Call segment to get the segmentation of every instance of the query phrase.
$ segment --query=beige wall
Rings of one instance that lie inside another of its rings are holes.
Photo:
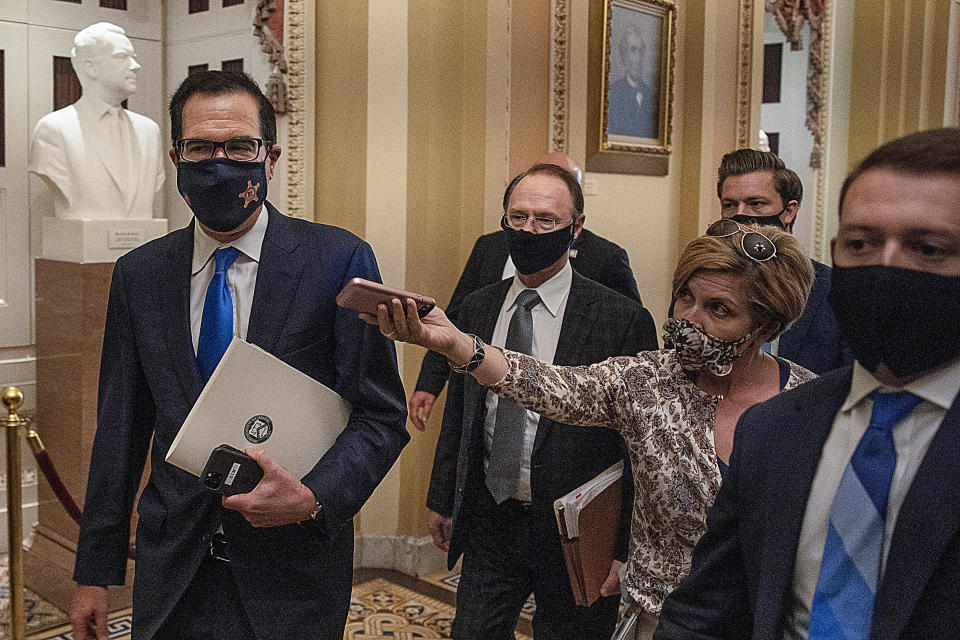
[[[409,115],[406,248],[407,252],[407,288],[422,291],[445,302],[449,299],[473,243],[483,228],[484,155],[483,148],[485,46],[483,30],[476,27],[487,22],[483,4],[469,1],[436,3],[429,0],[413,0],[409,9]],[[402,486],[399,532],[403,535],[424,535],[426,512],[424,505],[444,400],[441,395],[426,432],[411,430],[413,438],[400,459]],[[404,349],[404,377],[408,395],[413,392],[424,349],[408,345]]]
[[[366,2],[356,0],[346,3],[316,3],[314,72],[316,92],[315,118],[315,132],[313,148],[316,164],[314,201],[316,221],[340,226],[363,236],[365,231],[367,122],[367,47],[368,14]]]
[[[914,131],[942,126],[950,14],[950,3],[939,0],[862,0],[855,5],[850,98],[849,158],[851,167],[879,144]]]
[[[533,164],[539,156],[548,151],[549,107],[550,4],[550,0],[527,0],[511,3],[510,26],[511,41],[509,89],[510,103],[510,139],[509,176],[515,176]]]

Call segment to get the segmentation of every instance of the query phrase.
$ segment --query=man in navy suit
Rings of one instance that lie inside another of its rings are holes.
[[[803,187],[798,175],[787,167],[776,154],[752,149],[739,149],[724,155],[718,170],[717,194],[721,202],[721,216],[750,224],[773,225],[791,232],[802,199]],[[815,281],[802,316],[770,346],[771,352],[819,374],[852,363],[853,357],[840,332],[828,301],[830,286],[830,267],[812,259],[815,275]]]
[[[133,611],[133,639],[342,639],[351,590],[353,545],[351,520],[392,465],[406,442],[404,399],[393,346],[349,311],[338,309],[334,296],[353,276],[380,280],[375,258],[369,245],[344,230],[286,217],[264,200],[279,154],[274,111],[255,83],[246,75],[213,71],[188,76],[171,100],[172,159],[178,170],[178,188],[197,218],[188,226],[134,250],[117,260],[110,292],[100,372],[98,419],[74,576],[79,585],[71,613],[76,638],[106,639],[107,585],[123,584],[131,510],[149,449],[150,477],[139,501]],[[164,461],[165,454],[232,336],[257,345],[342,395],[354,407],[345,430],[332,447],[303,478],[295,477],[259,450],[247,450],[264,470],[263,479],[251,493],[224,498],[202,487],[198,478]]]
[[[437,546],[447,551],[450,568],[464,555],[452,637],[461,640],[501,640],[512,637],[522,605],[533,591],[537,607],[533,622],[535,638],[581,640],[610,638],[616,619],[619,591],[614,562],[605,595],[589,608],[575,606],[552,503],[621,459],[630,464],[622,437],[615,430],[571,427],[523,410],[523,446],[515,449],[515,489],[497,501],[490,487],[494,448],[504,426],[499,415],[500,401],[468,375],[452,374],[426,503],[431,511],[430,531]],[[517,275],[467,295],[460,314],[463,329],[494,345],[510,344],[510,328],[526,294],[537,292],[530,308],[532,333],[531,355],[563,365],[596,363],[608,357],[657,348],[656,331],[650,314],[639,304],[572,271],[568,257],[569,246],[583,222],[583,196],[573,175],[554,165],[536,165],[519,176],[507,187],[503,223]],[[624,561],[628,545],[633,492],[624,491],[617,558]]]
[[[708,517],[707,531],[695,549],[690,574],[664,604],[656,640],[847,638],[941,640],[956,638],[960,624],[960,476],[956,453],[960,443],[960,336],[956,326],[960,311],[960,128],[918,132],[883,145],[865,158],[846,180],[840,194],[840,225],[831,246],[834,264],[830,302],[857,361],[745,411],[738,425],[730,468]],[[888,421],[876,415],[895,397],[909,402]],[[880,516],[877,528],[859,539],[844,534],[864,531],[863,524]],[[888,444],[866,452],[860,445],[881,435]],[[837,561],[846,553],[854,563]]]
[[[618,245],[583,228],[581,224],[576,230],[576,236],[569,250],[570,263],[577,273],[639,302],[641,299],[626,251]],[[477,239],[445,311],[451,321],[457,324],[463,302],[471,292],[515,275],[515,266],[510,256],[506,232],[501,230],[481,236]],[[432,410],[434,403],[446,384],[449,372],[445,359],[435,352],[428,351],[424,356],[414,392],[409,399],[409,413],[411,421],[417,429],[423,430]],[[583,172],[573,159],[561,152],[551,152],[541,157],[537,162],[559,166],[569,171],[580,183]]]

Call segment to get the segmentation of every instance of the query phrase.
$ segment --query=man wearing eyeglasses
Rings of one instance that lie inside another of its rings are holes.
[[[833,267],[829,302],[856,357],[855,363],[781,394],[745,412],[738,425],[730,467],[708,517],[707,531],[694,549],[691,572],[664,603],[656,640],[730,640],[783,638],[787,640],[951,640],[957,638],[960,621],[960,470],[956,460],[960,437],[960,247],[960,128],[945,128],[914,133],[882,145],[861,161],[840,187],[838,232],[831,244]]]
[[[772,225],[791,232],[802,199],[803,187],[798,175],[787,167],[776,154],[752,149],[738,149],[723,156],[718,172],[717,191],[721,204],[721,217],[748,224]],[[827,300],[830,289],[830,267],[813,260],[815,281],[802,316],[789,328],[768,346],[770,352],[792,361],[818,374],[849,364],[853,359],[851,351],[841,335],[835,318]]]
[[[74,576],[79,585],[71,613],[75,638],[106,640],[107,586],[124,582],[130,513],[149,449],[150,478],[139,500],[133,618],[133,638],[220,640],[268,638],[342,639],[350,597],[353,549],[352,519],[397,458],[406,441],[404,399],[393,344],[334,302],[338,292],[353,276],[380,281],[375,259],[370,246],[345,230],[283,216],[265,198],[279,155],[274,110],[252,79],[242,74],[212,71],[189,75],[171,99],[172,160],[177,169],[178,189],[196,218],[190,225],[128,253],[116,262],[111,286],[101,362],[98,419]],[[247,450],[265,472],[252,492],[224,498],[202,487],[199,479],[163,460],[175,436],[233,336],[257,345],[333,389],[353,405],[349,422],[335,444],[302,479],[293,476],[260,450]]]
[[[537,603],[533,623],[535,639],[609,639],[616,621],[619,591],[615,561],[601,599],[589,608],[574,605],[552,502],[622,459],[630,468],[624,442],[618,433],[603,429],[598,433],[558,423],[501,400],[478,385],[472,376],[453,373],[450,382],[427,500],[430,516],[429,528],[436,545],[447,552],[450,569],[463,555],[453,639],[511,639],[523,604],[532,591]],[[502,225],[516,271],[514,276],[467,295],[459,315],[463,328],[490,344],[509,347],[558,364],[587,364],[658,347],[652,317],[640,304],[577,274],[570,266],[569,246],[584,221],[582,192],[575,176],[557,165],[538,164],[516,177],[506,189]],[[617,559],[626,559],[633,494],[625,481]]]
[[[615,243],[581,227],[574,227],[575,236],[569,250],[570,263],[577,273],[639,302],[641,298],[626,251]],[[457,323],[462,304],[467,295],[483,287],[514,276],[516,270],[510,254],[506,232],[502,230],[480,236],[476,241],[445,311],[451,322]],[[411,422],[418,430],[423,430],[431,414],[434,403],[446,384],[449,372],[445,359],[435,352],[429,351],[424,355],[414,392],[410,396],[408,408]],[[536,164],[551,164],[566,169],[581,183],[583,171],[571,157],[561,152],[551,152],[540,157]]]

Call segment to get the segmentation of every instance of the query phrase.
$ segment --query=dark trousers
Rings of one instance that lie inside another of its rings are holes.
[[[619,604],[619,596],[601,598],[590,608],[575,606],[564,559],[552,504],[526,505],[510,500],[497,506],[487,490],[482,488],[479,508],[473,517],[464,553],[461,576],[457,591],[457,607],[451,635],[455,640],[512,640],[522,606],[530,594],[534,594],[536,609],[533,621],[535,640],[609,640],[616,624]]]
[[[169,616],[154,636],[154,640],[258,640],[243,608],[229,563],[207,557]]]

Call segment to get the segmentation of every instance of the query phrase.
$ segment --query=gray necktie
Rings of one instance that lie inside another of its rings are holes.
[[[519,479],[522,454],[524,427],[526,419],[524,409],[502,398],[498,401],[495,426],[486,476],[486,484],[497,504],[509,498],[516,492]],[[510,350],[522,353],[529,354],[532,346],[533,332],[532,308],[541,301],[539,295],[534,289],[526,289],[518,295],[516,307],[509,324],[505,347]]]

